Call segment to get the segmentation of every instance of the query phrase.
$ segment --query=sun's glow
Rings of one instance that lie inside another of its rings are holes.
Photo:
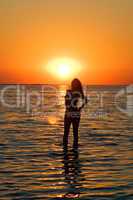
[[[57,58],[50,60],[47,65],[47,71],[54,76],[55,76],[59,79],[67,80],[78,75],[81,69],[81,65],[80,62],[74,59],[70,58]]]
[[[65,77],[69,75],[70,75],[71,70],[69,64],[65,63],[63,65],[63,63],[59,65],[57,69],[58,72],[61,77],[64,77],[65,75]]]

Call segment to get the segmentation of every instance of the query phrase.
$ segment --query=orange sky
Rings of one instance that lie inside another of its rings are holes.
[[[58,79],[52,76],[45,70],[47,62],[53,58],[69,57],[83,62],[82,70],[79,76],[83,82],[90,84],[125,84],[132,82],[133,68],[133,16],[132,12],[133,8],[133,1],[131,0],[78,0],[69,0],[65,1],[59,0],[1,0],[0,3],[0,49],[0,83],[59,83]]]

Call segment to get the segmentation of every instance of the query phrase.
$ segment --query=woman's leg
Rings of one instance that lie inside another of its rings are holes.
[[[64,118],[64,130],[63,143],[65,146],[68,144],[68,137],[70,129],[71,123],[71,118],[66,116]]]
[[[80,120],[80,117],[75,117],[75,119],[74,117],[72,121],[73,127],[73,132],[74,140],[73,145],[74,147],[78,147],[78,132]]]

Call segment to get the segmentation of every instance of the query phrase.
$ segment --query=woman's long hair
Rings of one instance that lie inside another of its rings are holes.
[[[71,87],[72,91],[77,92],[79,92],[83,100],[84,98],[84,94],[82,84],[80,80],[76,78],[76,79],[73,80],[71,84]]]

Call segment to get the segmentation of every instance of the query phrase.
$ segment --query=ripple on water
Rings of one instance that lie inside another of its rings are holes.
[[[70,144],[67,151],[63,149],[62,145],[63,127],[63,117],[59,117],[56,121],[53,117],[49,120],[41,116],[35,117],[24,114],[15,110],[12,112],[8,110],[4,111],[4,108],[1,108],[0,115],[0,180],[0,200],[21,199],[44,199],[48,200],[61,199],[102,200],[125,199],[132,200],[133,176],[133,159],[132,155],[133,145],[133,125],[132,120],[129,119],[117,112],[114,113],[110,113],[110,117],[105,120],[88,118],[88,115],[83,115],[80,127],[80,141],[79,148],[76,150],[72,149],[72,134],[70,137]],[[111,112],[115,111],[112,102],[112,90],[109,90],[108,98],[106,100]],[[91,109],[95,111],[96,101],[93,106]],[[13,98],[11,94],[9,98]]]

